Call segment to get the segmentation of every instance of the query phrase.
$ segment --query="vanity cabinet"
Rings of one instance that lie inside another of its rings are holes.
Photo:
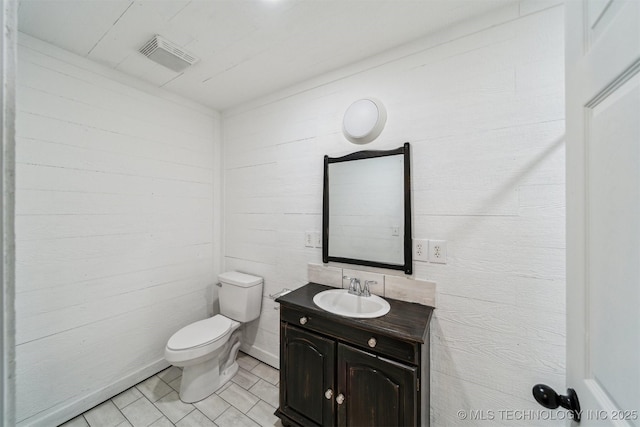
[[[280,406],[276,412],[286,426],[429,426],[429,351],[428,328],[433,308],[389,299],[391,310],[386,316],[373,319],[356,319],[337,316],[319,309],[312,301],[314,294],[332,288],[312,283],[276,300],[281,304],[280,341]]]
[[[337,426],[412,426],[417,425],[417,419],[419,384],[416,367],[401,364],[375,355],[344,344],[338,344],[338,390],[349,398],[337,407]]]
[[[287,363],[281,363],[280,378],[280,406],[284,412],[305,425],[313,425],[326,426],[334,424],[334,401],[333,397],[335,386],[335,341],[282,322],[281,327],[281,360],[286,359]]]

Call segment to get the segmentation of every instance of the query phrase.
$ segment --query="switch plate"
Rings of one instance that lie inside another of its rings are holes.
[[[446,264],[447,250],[446,241],[442,240],[430,240],[429,245],[428,254],[429,262],[433,263],[437,263]]]
[[[413,257],[415,261],[422,261],[426,262],[429,261],[429,240],[423,239],[413,239]]]
[[[314,244],[316,248],[321,248],[322,246],[322,242],[321,233],[319,232],[314,232],[313,234],[314,240]]]

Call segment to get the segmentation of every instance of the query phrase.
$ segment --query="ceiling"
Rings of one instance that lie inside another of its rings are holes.
[[[516,0],[20,0],[18,12],[20,31],[206,105],[217,110],[223,110],[350,64],[429,34],[475,15],[481,14]],[[137,51],[155,34],[159,34],[201,60],[182,72],[175,72],[148,59]]]

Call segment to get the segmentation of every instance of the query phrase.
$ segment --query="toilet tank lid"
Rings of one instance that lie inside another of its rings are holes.
[[[226,272],[219,275],[218,279],[221,283],[225,283],[243,287],[250,287],[255,286],[261,284],[263,279],[260,277],[238,272],[233,271],[231,272]]]

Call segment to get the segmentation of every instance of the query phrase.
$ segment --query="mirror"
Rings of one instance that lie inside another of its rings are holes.
[[[400,270],[408,274],[412,274],[411,211],[410,188],[410,145],[406,142],[401,148],[386,151],[376,150],[361,151],[337,158],[324,156],[323,218],[323,263],[331,261]]]

